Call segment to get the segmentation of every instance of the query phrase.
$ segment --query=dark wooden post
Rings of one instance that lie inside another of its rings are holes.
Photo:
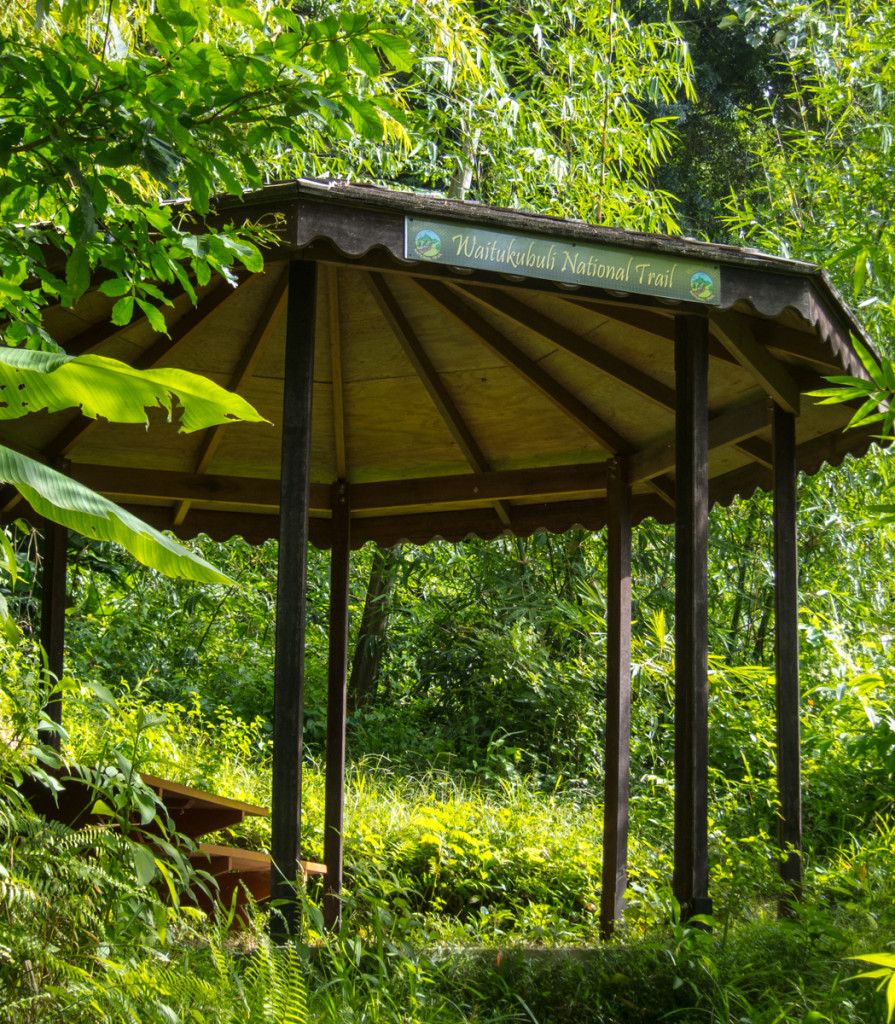
[[[271,921],[271,932],[278,940],[295,933],[297,921],[295,886],[300,871],[301,847],[301,789],[304,671],[311,425],[316,309],[316,264],[295,261],[290,264],[287,314],[282,429],[282,451],[275,667],[272,784],[272,901],[285,901],[275,908]]]
[[[47,521],[44,535],[41,580],[41,614],[40,637],[46,661],[46,680],[48,699],[45,709],[48,718],[59,726],[62,722],[62,693],[54,686],[63,675],[64,665],[67,548],[68,530],[63,526]],[[58,731],[45,729],[40,732],[41,739],[58,750],[61,745],[61,737]]]
[[[323,916],[326,929],[338,930],[341,922],[341,895],[343,862],[343,830],[348,643],[350,546],[350,500],[348,483],[341,479],[333,487],[332,549],[331,554],[326,764],[324,848],[324,859],[327,870],[324,880]]]
[[[697,914],[711,914],[712,906],[708,891],[708,650],[707,583],[708,465],[708,321],[702,317],[678,316],[675,322],[676,427],[675,614],[675,827],[673,888],[684,921]]]
[[[800,898],[801,893],[802,869],[801,859],[802,835],[800,751],[800,707],[798,608],[798,565],[796,515],[797,507],[796,491],[795,416],[774,404],[773,417],[775,604],[776,635],[775,640],[778,793],[779,797],[778,842],[781,849],[791,851],[780,866],[781,876],[789,887],[790,897]],[[788,901],[781,901],[780,912],[786,913],[791,909]]]
[[[631,685],[631,491],[626,479],[626,466],[620,459],[610,461],[607,498],[608,512],[607,592],[607,666],[604,819],[601,907],[601,935],[605,940],[612,936],[615,924],[623,909],[623,899],[627,881],[627,855],[629,799]]]

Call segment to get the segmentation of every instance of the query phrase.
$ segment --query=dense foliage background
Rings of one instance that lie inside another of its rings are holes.
[[[159,810],[133,774],[138,769],[265,805],[268,801],[276,547],[200,542],[195,549],[237,582],[233,588],[166,579],[107,544],[71,539],[63,755],[88,767],[111,826],[74,831],[35,816],[17,786],[60,765],[38,733],[45,690],[38,647],[39,541],[27,528],[10,528],[4,593],[24,636],[3,649],[0,834],[0,998],[10,1021],[365,1021],[883,1021],[892,1004],[847,958],[874,951],[887,986],[895,936],[895,707],[892,525],[870,508],[886,500],[893,474],[885,447],[799,482],[806,866],[805,901],[777,922],[772,578],[769,497],[761,495],[712,512],[710,581],[713,934],[680,924],[670,894],[673,708],[673,537],[649,519],[636,529],[632,837],[629,901],[618,943],[578,956],[553,950],[597,945],[602,804],[605,537],[576,534],[361,551],[353,561],[346,922],[338,939],[322,937],[313,883],[308,890],[303,944],[273,948],[258,920],[238,943],[192,908],[183,893],[195,879],[175,843],[149,851],[140,828]],[[893,305],[892,167],[895,6],[886,1],[600,0],[582,6],[541,0],[374,0],[356,5],[233,3],[44,1],[7,7],[0,19],[0,228],[6,344],[47,345],[38,328],[41,303],[74,300],[100,268],[123,319],[166,301],[157,283],[253,263],[263,238],[226,231],[201,251],[171,195],[203,214],[213,193],[298,173],[363,178],[647,230],[680,231],[822,262],[889,356]],[[305,854],[320,860],[328,555],[310,552]],[[269,826],[257,820],[223,837],[228,843],[266,850]]]

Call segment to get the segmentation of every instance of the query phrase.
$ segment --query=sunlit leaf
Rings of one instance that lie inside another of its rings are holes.
[[[11,450],[0,447],[0,480],[17,488],[36,513],[87,537],[118,543],[142,563],[167,575],[211,583],[230,583],[229,578],[183,546],[144,523],[122,508],[61,473]]]
[[[0,348],[0,394],[4,399],[0,419],[13,419],[45,408],[51,412],[77,407],[89,418],[101,417],[118,423],[147,423],[146,408],[161,407],[171,414],[173,398],[181,404],[180,430],[196,430],[237,419],[259,422],[265,419],[241,397],[196,374],[174,368],[139,371],[119,361],[95,355],[73,356],[20,349]]]

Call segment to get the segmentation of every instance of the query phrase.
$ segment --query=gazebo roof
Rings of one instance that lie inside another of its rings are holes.
[[[609,460],[619,459],[633,488],[633,518],[674,518],[675,323],[683,315],[709,318],[709,499],[723,503],[771,484],[770,402],[796,413],[797,465],[808,472],[868,449],[872,430],[842,432],[852,410],[803,397],[832,373],[864,373],[850,338],[868,339],[820,267],[733,247],[639,233],[367,186],[302,180],[274,185],[219,204],[215,216],[223,222],[262,218],[275,226],[281,243],[267,254],[264,273],[241,275],[238,288],[216,278],[200,289],[196,308],[182,292],[165,311],[170,336],[155,333],[143,316],[120,328],[109,322],[112,300],[92,289],[74,309],[49,308],[45,326],[70,353],[97,352],[137,366],[176,366],[198,372],[243,394],[271,424],[234,423],[189,436],[153,413],[151,430],[88,420],[76,412],[37,415],[1,425],[0,439],[44,459],[68,459],[71,474],[156,525],[188,538],[202,531],[219,540],[239,533],[251,542],[277,536],[288,267],[292,259],[319,264],[311,474],[311,541],[328,548],[335,482],[345,479],[351,486],[352,544],[414,542],[604,525]]]

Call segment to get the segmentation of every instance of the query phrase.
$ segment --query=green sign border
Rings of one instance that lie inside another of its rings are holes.
[[[572,284],[602,287],[620,291],[712,305],[720,304],[720,267],[716,264],[659,253],[628,250],[580,242],[570,242],[442,221],[406,216],[405,221],[405,258],[456,267],[497,271],[503,273]]]

